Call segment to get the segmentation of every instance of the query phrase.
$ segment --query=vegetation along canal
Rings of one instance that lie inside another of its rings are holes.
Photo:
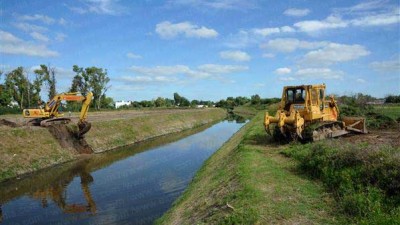
[[[243,120],[230,121],[226,120],[208,127],[201,127],[178,134],[166,136],[132,146],[102,154],[95,155],[33,174],[26,178],[7,181],[0,184],[0,224],[6,224],[137,224],[150,224],[168,210],[173,202],[182,193],[204,161],[209,157],[244,124]]]

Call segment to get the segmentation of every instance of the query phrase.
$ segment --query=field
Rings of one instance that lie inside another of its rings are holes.
[[[400,118],[400,105],[394,105],[384,104],[386,105],[382,105],[374,106],[374,111],[377,113],[379,113],[387,116],[395,120],[399,120]]]

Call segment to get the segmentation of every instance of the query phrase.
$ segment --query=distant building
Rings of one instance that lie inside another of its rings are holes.
[[[385,99],[376,99],[376,100],[365,103],[368,105],[383,105],[385,103]]]
[[[123,101],[116,101],[115,104],[115,108],[117,109],[122,106],[127,105],[127,106],[131,105],[132,101],[125,101],[121,100]]]

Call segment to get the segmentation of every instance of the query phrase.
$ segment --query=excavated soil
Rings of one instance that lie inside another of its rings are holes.
[[[19,127],[22,125],[15,123],[17,122],[15,122],[8,120],[4,119],[0,119],[0,125],[3,125],[11,127]]]
[[[369,134],[352,135],[344,137],[344,140],[355,144],[366,143],[374,145],[389,145],[395,147],[400,147],[400,129],[391,129],[389,130],[369,130]]]
[[[50,132],[63,148],[66,148],[76,152],[76,153],[83,154],[89,154],[93,153],[93,149],[87,143],[84,138],[81,138],[77,137],[76,132],[75,132],[69,127],[63,124],[58,124],[56,125],[52,125],[48,127],[49,132]]]

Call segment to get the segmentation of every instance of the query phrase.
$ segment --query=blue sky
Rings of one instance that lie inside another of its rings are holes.
[[[159,96],[172,98],[175,91],[190,99],[217,100],[231,96],[250,96],[257,93],[264,97],[280,97],[283,85],[327,83],[328,93],[341,95],[362,92],[378,97],[400,93],[400,1],[381,0],[363,1],[340,0],[332,1],[306,1],[209,0],[141,1],[114,0],[44,1],[21,0],[17,1],[0,1],[0,69],[6,72],[20,66],[26,67],[29,78],[33,78],[33,70],[43,63],[57,68],[58,92],[68,91],[73,75],[72,68],[74,64],[82,67],[97,66],[108,70],[111,88],[106,94],[117,100],[133,100],[154,99]]]

